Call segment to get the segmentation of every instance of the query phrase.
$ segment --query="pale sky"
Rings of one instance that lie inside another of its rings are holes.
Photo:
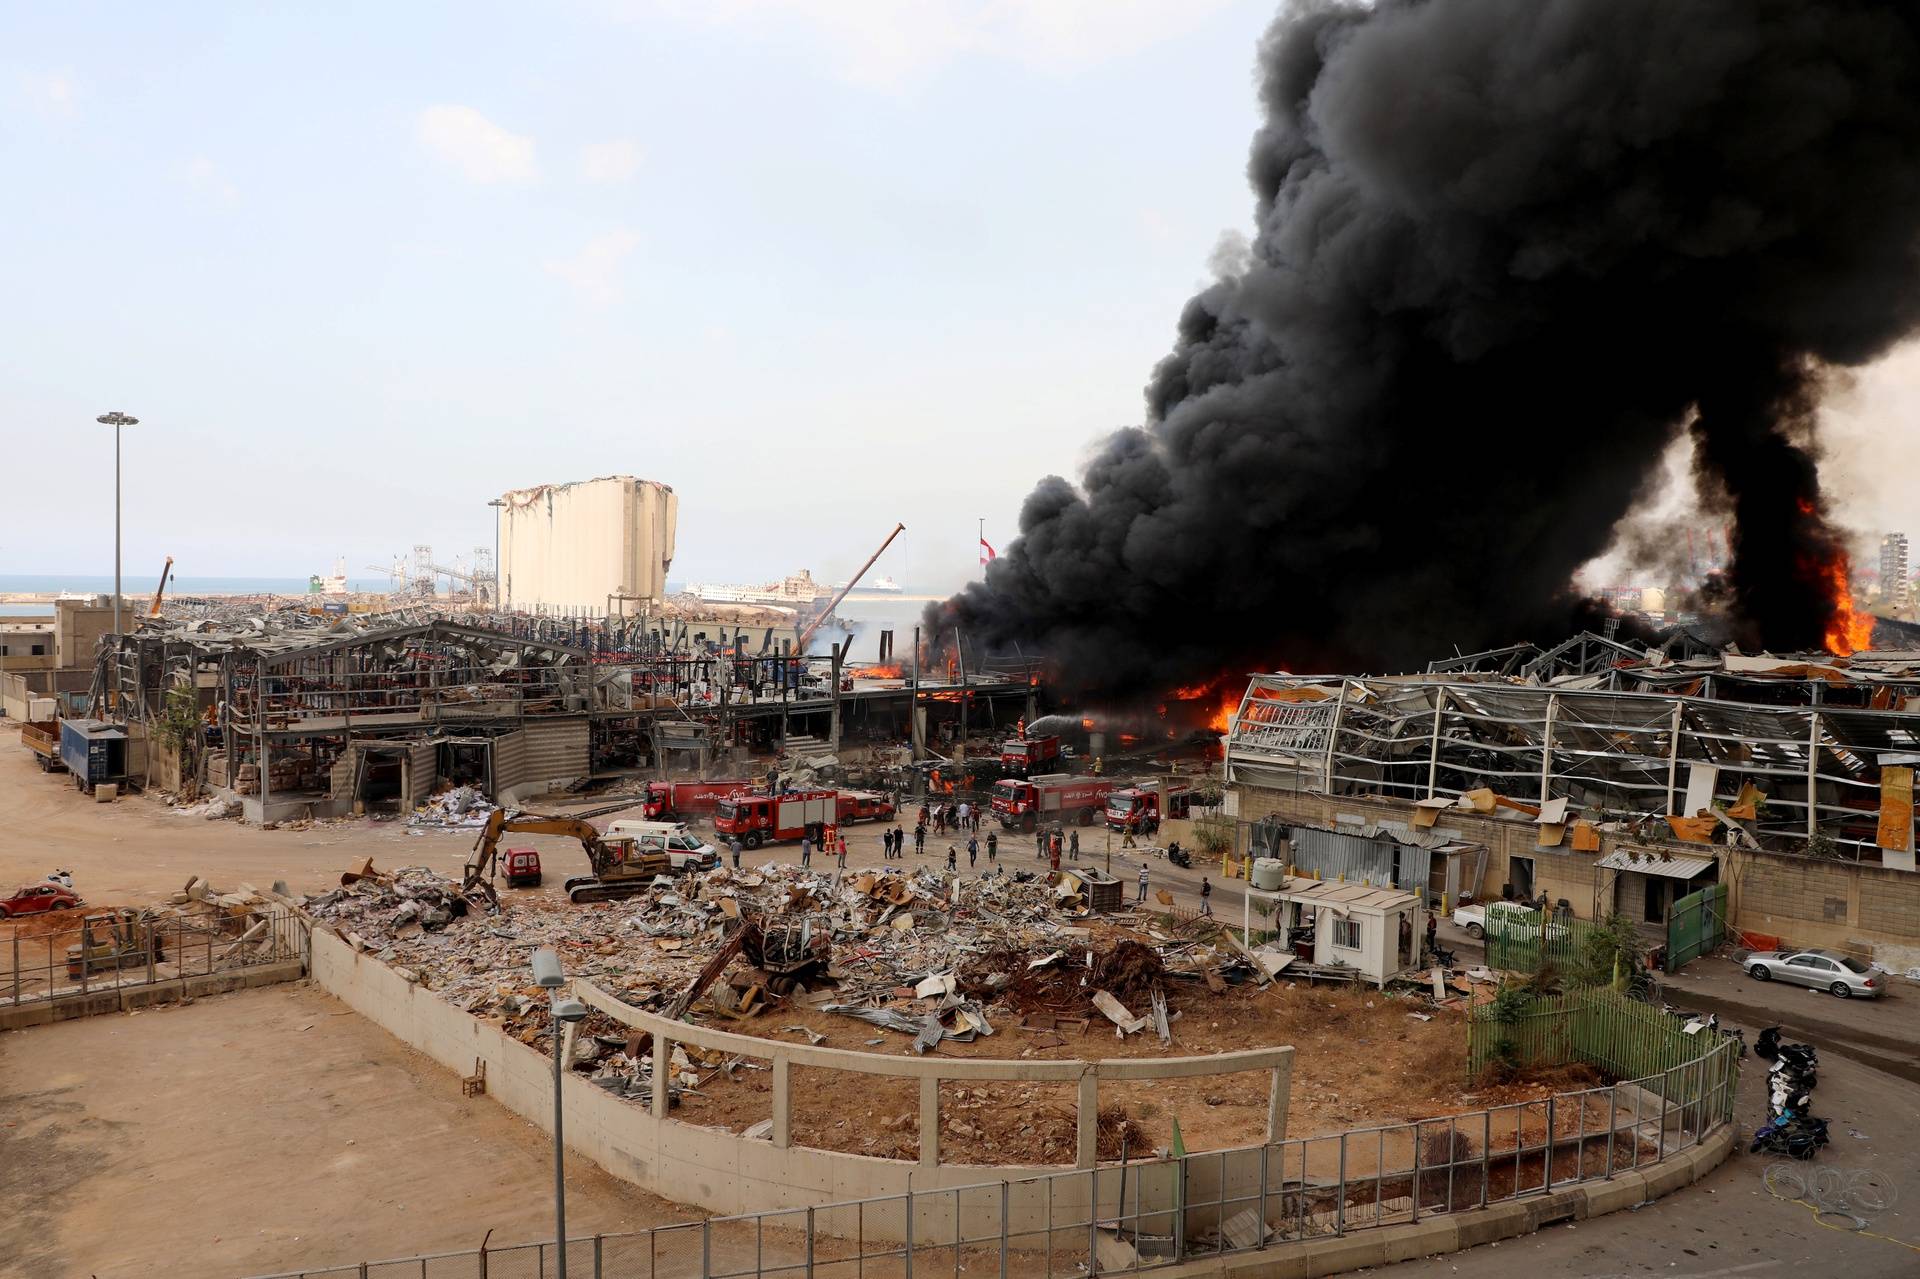
[[[1141,419],[1140,391],[1222,231],[1250,229],[1244,158],[1254,124],[1253,49],[1275,0],[562,0],[554,4],[22,5],[0,10],[0,156],[10,192],[0,216],[0,387],[11,535],[0,537],[0,573],[111,571],[110,408],[142,418],[126,435],[127,572],[153,573],[170,553],[183,574],[304,576],[345,555],[354,574],[424,541],[445,561],[493,538],[486,501],[503,489],[625,472],[671,483],[682,497],[676,579],[756,579],[807,567],[826,579],[851,571],[897,520],[909,529],[877,571],[937,590],[972,574],[976,517],[1004,545],[1025,492],[1046,472],[1072,474],[1101,433]],[[1853,469],[1851,516],[1916,532],[1906,457]],[[1920,401],[1920,360],[1863,383],[1847,430],[1867,440]]]

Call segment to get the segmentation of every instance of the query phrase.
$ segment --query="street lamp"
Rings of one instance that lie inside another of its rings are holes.
[[[570,997],[562,998],[557,991],[567,982],[559,959],[553,950],[541,947],[531,955],[531,965],[536,985],[550,992],[550,1008],[554,1037],[553,1055],[554,1067],[554,1155],[557,1275],[564,1279],[567,1274],[564,1174],[564,1150],[562,1085],[564,1065],[564,1027],[583,1021],[588,1009],[578,1000]]]
[[[121,457],[120,436],[121,428],[138,424],[138,418],[119,411],[113,411],[96,417],[96,422],[114,427],[115,449],[115,555],[113,613],[114,632],[117,637],[122,632],[120,615],[122,590],[121,579]]]
[[[496,511],[495,524],[495,548],[492,611],[497,612],[503,611],[501,587],[504,575],[500,560],[500,516]],[[488,502],[489,508],[505,508],[507,504],[504,500],[496,498]]]

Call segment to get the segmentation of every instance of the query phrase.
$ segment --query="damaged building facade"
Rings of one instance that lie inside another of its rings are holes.
[[[844,648],[819,657],[756,651],[744,634],[714,639],[666,626],[604,625],[520,616],[444,615],[420,607],[393,614],[327,621],[302,614],[158,622],[103,642],[94,668],[91,713],[126,725],[150,774],[133,779],[175,792],[205,788],[238,800],[252,821],[413,811],[446,785],[472,786],[502,805],[587,780],[680,771],[754,779],[794,757],[840,763],[861,754],[907,765],[970,731],[984,737],[1035,713],[1039,677],[1025,667],[946,673],[925,680],[889,667],[884,678],[844,663]]]
[[[1920,876],[1915,870],[1911,778],[1920,758],[1920,653],[1860,653],[1850,659],[1669,653],[1588,633],[1549,650],[1523,645],[1436,662],[1423,674],[1357,678],[1255,675],[1230,721],[1225,762],[1235,808],[1253,842],[1312,848],[1317,863],[1345,858],[1358,877],[1443,892],[1431,859],[1447,858],[1447,889],[1549,902],[1584,918],[1621,914],[1655,927],[1689,894],[1724,885],[1723,924],[1754,939],[1841,947],[1900,971],[1920,963]]]

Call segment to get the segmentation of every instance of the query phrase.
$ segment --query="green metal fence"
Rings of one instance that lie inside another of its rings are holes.
[[[1725,884],[1714,884],[1675,900],[1669,910],[1664,970],[1671,975],[1689,961],[1716,948],[1725,940],[1728,890]]]
[[[1555,916],[1538,910],[1489,912],[1485,939],[1488,965],[1494,969],[1532,974],[1549,967],[1571,980],[1582,980],[1589,954],[1588,940],[1602,925],[1565,915]]]
[[[1679,1019],[1606,988],[1577,988],[1561,994],[1538,996],[1517,1009],[1511,1001],[1484,1004],[1471,1011],[1468,1026],[1467,1078],[1474,1079],[1496,1062],[1516,1068],[1554,1066],[1584,1061],[1616,1078],[1633,1079],[1659,1075],[1701,1061],[1728,1038],[1718,1032],[1703,1029],[1689,1035]]]

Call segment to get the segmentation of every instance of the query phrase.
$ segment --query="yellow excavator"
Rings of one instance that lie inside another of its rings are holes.
[[[557,835],[574,838],[582,844],[593,874],[566,880],[564,886],[573,903],[586,903],[616,899],[642,892],[658,876],[672,874],[672,862],[667,852],[640,852],[631,838],[605,838],[586,821],[571,817],[496,810],[490,815],[475,844],[473,854],[466,864],[461,893],[480,892],[497,907],[498,897],[492,884],[501,836],[512,833]]]

